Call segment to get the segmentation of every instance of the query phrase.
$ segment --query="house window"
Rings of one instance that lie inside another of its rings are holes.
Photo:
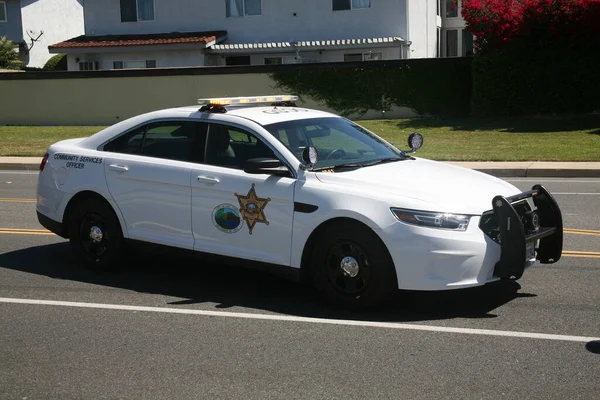
[[[474,37],[472,33],[465,30],[462,30],[461,35],[462,33],[462,50],[461,52],[462,56],[472,56],[473,54],[473,41]]]
[[[0,22],[7,22],[7,16],[6,5],[4,1],[0,1]]]
[[[377,60],[382,60],[382,53],[375,53],[370,52],[366,53],[356,53],[344,54],[344,61],[347,62],[374,61]]]
[[[265,57],[264,61],[265,65],[279,65],[283,64],[282,57]]]
[[[154,0],[120,0],[121,20],[123,22],[154,21]]]
[[[442,52],[441,56],[444,57],[472,56],[474,51],[473,41],[474,43],[474,35],[465,29],[448,29],[446,30],[442,30]]]
[[[454,57],[458,56],[459,52],[458,45],[458,29],[446,30],[446,57]]]
[[[250,65],[250,56],[229,56],[225,58],[226,64],[226,66],[246,66]]]
[[[371,0],[332,0],[332,5],[333,11],[344,10],[360,9],[371,8]]]
[[[459,7],[461,6],[460,1],[461,0],[444,0],[445,4],[445,17],[448,18],[455,18],[459,16]]]
[[[352,54],[344,54],[344,61],[347,62],[355,62],[362,61],[362,53],[354,53]]]
[[[100,62],[98,61],[80,61],[79,64],[79,70],[82,71],[89,71],[100,70]]]
[[[436,31],[436,57],[441,57],[441,28],[438,27]]]
[[[363,61],[371,61],[382,60],[382,53],[374,53],[368,52],[370,53],[364,53],[363,56]]]
[[[226,17],[232,17],[255,16],[262,15],[262,0],[226,0]]]
[[[297,63],[297,60],[295,56],[286,56],[284,57],[265,57],[264,60],[265,61],[265,65],[274,65],[289,64],[293,64]]]
[[[113,61],[113,69],[135,69],[152,68],[156,68],[156,60],[144,60],[140,61]]]

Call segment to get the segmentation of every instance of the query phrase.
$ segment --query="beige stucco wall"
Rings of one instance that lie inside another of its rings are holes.
[[[266,73],[246,74],[161,76],[151,77],[134,77],[58,79],[0,80],[0,125],[108,125],[141,113],[164,108],[197,104],[197,98],[232,96],[266,95],[280,93]],[[400,108],[385,114],[387,118],[409,117],[416,115],[409,110]],[[310,99],[305,99],[304,106],[328,110]],[[378,111],[372,111],[363,118],[381,118],[382,114]]]

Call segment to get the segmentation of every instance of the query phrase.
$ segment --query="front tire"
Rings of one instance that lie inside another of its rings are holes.
[[[398,286],[393,262],[385,246],[377,235],[367,227],[358,223],[344,222],[326,227],[316,240],[311,259],[311,274],[316,288],[331,302],[347,307],[362,309],[374,307],[390,299]]]
[[[71,215],[69,227],[69,237],[72,248],[76,256],[89,268],[95,270],[112,270],[120,258],[123,246],[123,236],[119,221],[111,207],[105,202],[94,199],[87,199],[76,205]]]

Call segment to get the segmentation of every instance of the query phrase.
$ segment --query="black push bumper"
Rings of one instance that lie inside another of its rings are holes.
[[[532,190],[508,197],[498,196],[494,197],[492,202],[493,210],[486,213],[482,216],[482,230],[502,247],[500,261],[495,265],[494,276],[504,279],[516,280],[521,277],[528,261],[527,246],[535,246],[535,258],[542,263],[553,263],[559,260],[562,254],[563,238],[563,227],[562,216],[559,206],[551,194],[542,185],[534,185]],[[524,200],[531,198],[536,208],[532,210]]]

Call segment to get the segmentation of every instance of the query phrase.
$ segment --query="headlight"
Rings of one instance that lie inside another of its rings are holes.
[[[446,229],[458,231],[466,231],[470,220],[471,215],[460,215],[448,213],[412,210],[397,208],[391,208],[391,210],[397,219],[408,224],[434,228]]]

